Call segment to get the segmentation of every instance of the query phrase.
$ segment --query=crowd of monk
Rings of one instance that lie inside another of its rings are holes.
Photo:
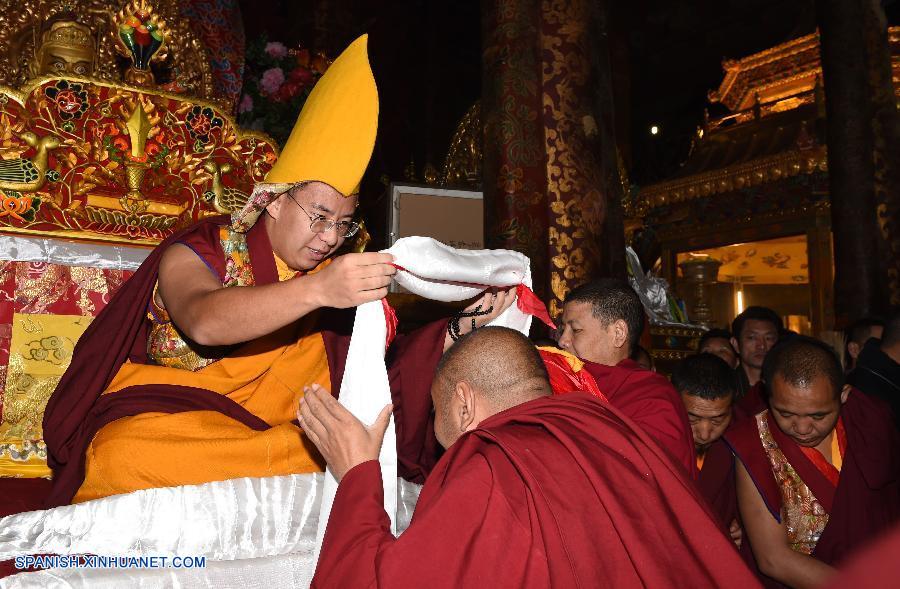
[[[384,298],[396,269],[387,253],[343,253],[342,246],[354,236],[358,186],[372,153],[377,122],[377,96],[362,37],[336,60],[314,89],[281,156],[242,212],[231,217],[211,217],[163,241],[91,325],[45,410],[44,431],[54,477],[50,506],[86,501],[141,489],[331,469],[340,481],[313,582],[317,587],[687,587],[820,586],[835,578],[835,569],[900,518],[900,439],[889,403],[899,400],[900,318],[863,322],[849,334],[847,374],[834,351],[822,342],[785,331],[776,312],[752,306],[735,318],[730,332],[712,329],[669,379],[641,365],[638,342],[645,327],[645,312],[635,291],[623,280],[599,278],[569,292],[554,340],[540,348],[518,331],[488,325],[514,304],[516,289],[490,289],[463,311],[465,320],[446,318],[394,339],[386,359],[393,401],[372,425],[362,424],[338,402],[355,306]],[[395,421],[399,475],[424,485],[409,529],[395,539],[383,503],[379,451],[391,412]]]

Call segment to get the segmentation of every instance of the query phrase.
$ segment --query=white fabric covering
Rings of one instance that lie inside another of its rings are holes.
[[[149,248],[93,244],[60,239],[3,235],[0,238],[0,260],[7,260],[19,262],[42,262],[70,266],[81,266],[106,269],[127,270],[136,270],[153,249]]]
[[[0,582],[0,587],[105,586],[170,587],[238,586],[248,589],[309,585],[337,486],[335,479],[328,473],[254,479],[245,478],[199,485],[146,490],[49,510],[19,514],[0,519],[0,560],[27,554],[73,554],[171,556],[207,556],[207,569],[102,570],[98,569],[57,569],[16,575]],[[531,286],[529,259],[521,253],[502,250],[458,250],[426,237],[400,238],[388,251],[403,269],[396,274],[396,281],[414,294],[446,302],[470,299],[489,287]],[[391,398],[385,363],[386,322],[381,301],[358,306],[339,400],[365,423],[372,423]],[[385,506],[395,532],[406,529],[420,488],[396,478],[396,442],[392,419],[379,458],[385,483]],[[532,319],[513,305],[491,324],[513,328],[527,334]]]
[[[103,586],[170,587],[233,586],[266,588],[309,585],[314,571],[315,536],[321,502],[323,473],[261,478],[243,478],[197,485],[146,490],[49,510],[24,513],[0,519],[0,561],[31,553],[58,554],[92,554],[104,556],[207,556],[207,569],[60,569],[20,574],[0,580],[0,587],[86,587]],[[402,480],[398,482],[398,508],[395,515],[400,532],[408,526],[421,486]],[[235,582],[243,574],[247,575],[244,584]]]

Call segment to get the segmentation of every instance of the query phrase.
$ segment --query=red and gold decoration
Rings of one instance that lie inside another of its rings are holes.
[[[144,86],[159,84],[162,90],[193,97],[222,107],[232,113],[238,93],[234,70],[225,67],[219,62],[240,63],[241,57],[235,55],[233,44],[243,40],[228,29],[219,35],[203,11],[215,2],[216,15],[222,18],[221,27],[226,27],[234,8],[227,6],[227,0],[150,0],[69,0],[52,4],[41,0],[16,0],[14,10],[4,10],[0,18],[0,85],[23,89],[29,82],[45,76],[68,76]],[[221,36],[231,44],[226,51],[218,44],[219,53],[212,54],[203,40]],[[131,64],[123,69],[117,55],[124,55]],[[182,13],[191,13],[190,19]]]
[[[142,92],[80,80],[49,79],[29,87],[22,93],[0,88],[0,205],[0,231],[47,234],[84,238],[155,243],[176,229],[206,216],[242,207],[255,182],[262,181],[276,159],[276,149],[264,136],[239,132],[228,117],[214,106],[155,92]]]
[[[117,31],[117,41],[116,48],[121,55],[130,59],[132,64],[125,74],[126,81],[139,85],[153,86],[155,77],[150,69],[151,61],[160,61],[166,57],[165,47],[166,33],[165,22],[153,13],[153,7],[145,0],[133,0],[114,17],[113,21]]]
[[[94,317],[103,309],[115,292],[131,275],[130,271],[68,266],[44,263],[0,261],[0,476],[34,477],[49,476],[41,424],[44,407],[64,371],[68,367],[75,343]]]
[[[614,189],[608,169],[615,171],[615,152],[592,97],[598,83],[591,65],[598,45],[591,36],[593,12],[588,2],[557,2],[534,0],[503,0],[485,5],[484,84],[481,115],[484,125],[484,183],[488,245],[518,250],[531,257],[536,291],[548,304],[554,318],[561,313],[563,300],[571,289],[601,272],[624,272],[624,238],[614,235],[622,228],[606,224]],[[616,252],[605,255],[598,244],[605,242]],[[621,258],[619,263],[603,267],[603,259]]]
[[[522,252],[531,259],[535,293],[543,300],[549,300],[548,251],[548,211],[546,201],[546,157],[543,146],[544,132],[541,118],[542,104],[540,72],[541,60],[538,42],[541,4],[539,0],[500,0],[485,4],[483,44],[483,79],[481,116],[484,127],[484,178],[486,246],[493,248],[505,248]]]

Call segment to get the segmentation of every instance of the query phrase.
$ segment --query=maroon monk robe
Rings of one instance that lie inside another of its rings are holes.
[[[735,469],[734,458],[729,447],[723,440],[719,439],[712,443],[707,450],[697,481],[699,490],[724,530],[728,531],[732,521],[736,520],[740,521],[737,503],[735,480]]]
[[[462,436],[443,456],[424,485],[410,526],[397,540],[391,535],[388,516],[383,509],[381,475],[377,461],[366,462],[349,471],[338,487],[312,587],[453,587],[753,587],[758,584],[711,516],[691,482],[645,433],[615,409],[587,393],[577,392],[565,395],[545,397],[509,409],[482,422],[477,429]]]
[[[115,419],[147,412],[177,413],[182,411],[209,410],[221,412],[256,430],[268,429],[269,425],[224,395],[189,387],[166,385],[146,385],[126,388],[114,395],[100,396],[124,362],[147,363],[146,347],[149,325],[147,310],[157,278],[160,259],[165,248],[174,243],[181,243],[189,247],[223,280],[225,273],[225,259],[219,235],[220,227],[231,221],[227,216],[206,219],[167,239],[151,253],[138,270],[119,290],[78,341],[70,365],[50,399],[44,414],[43,428],[48,450],[48,463],[54,471],[53,489],[47,501],[48,507],[69,503],[84,479],[84,453],[95,433]],[[437,445],[430,424],[430,378],[443,350],[445,323],[437,322],[408,335],[396,338],[390,354],[389,370],[394,398],[400,475],[420,483],[436,460]],[[339,392],[354,310],[328,310],[320,314],[319,327],[325,342],[334,393]],[[268,284],[279,280],[264,222],[259,222],[247,233],[247,243],[256,285]]]
[[[811,556],[834,566],[854,550],[900,519],[900,441],[886,405],[853,389],[842,408],[841,414],[847,437],[847,443],[836,489],[803,453],[798,445],[780,430],[772,417],[768,416],[770,432],[787,459],[829,515],[829,520]],[[749,473],[773,517],[781,522],[782,498],[769,461],[761,443],[756,418],[744,420],[725,435],[726,440]]]
[[[823,589],[882,589],[896,586],[900,577],[900,526],[895,526],[889,533],[880,536],[878,540],[865,546],[852,557],[846,565],[841,567],[838,575],[831,579]]]
[[[748,389],[744,396],[739,399],[735,404],[735,409],[741,411],[744,415],[753,416],[767,408],[767,402],[766,391],[761,380]]]
[[[630,359],[625,359],[613,367],[585,361],[585,367],[594,378],[600,390],[608,399],[611,404],[644,429],[678,464],[682,465],[693,479],[697,477],[696,458],[692,434],[686,410],[679,394],[664,376],[644,368]]]
[[[727,531],[732,521],[737,520],[740,524],[740,517],[737,501],[734,457],[730,448],[722,437],[709,446],[697,479],[698,486],[707,503]],[[732,429],[747,416],[738,405],[733,406],[732,418],[726,432]]]

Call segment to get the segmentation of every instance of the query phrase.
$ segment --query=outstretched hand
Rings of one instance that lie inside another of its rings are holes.
[[[378,458],[385,433],[394,405],[388,404],[380,413],[372,426],[366,426],[317,383],[304,388],[304,396],[299,403],[298,418],[301,427],[306,435],[316,446],[324,457],[336,479],[340,481],[347,472],[359,464]]]
[[[478,306],[482,310],[492,309],[490,313],[474,317],[476,328],[483,327],[498,317],[510,307],[516,300],[516,286],[504,288],[490,288],[484,291],[481,297],[464,309],[464,313],[474,311]],[[459,335],[464,335],[472,331],[472,318],[461,318],[459,324]],[[448,334],[445,339],[444,350],[446,351],[454,342]]]
[[[309,277],[318,288],[320,306],[339,308],[348,308],[384,298],[387,294],[389,285],[397,269],[392,265],[393,259],[392,254],[373,252],[345,254],[336,258],[325,268]]]

